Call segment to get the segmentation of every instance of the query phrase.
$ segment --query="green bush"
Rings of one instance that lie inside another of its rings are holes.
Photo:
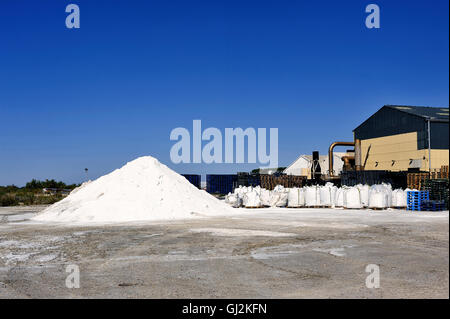
[[[19,204],[19,201],[16,195],[7,193],[9,194],[0,195],[0,206],[15,206]]]

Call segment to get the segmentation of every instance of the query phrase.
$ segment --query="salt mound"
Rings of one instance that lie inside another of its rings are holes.
[[[198,189],[182,176],[167,167],[151,156],[137,158],[120,168],[91,182],[86,183],[71,192],[69,196],[47,208],[32,219],[38,221],[67,222],[119,222],[140,221],[186,219],[195,217],[228,214],[233,212],[232,208],[204,191]]]

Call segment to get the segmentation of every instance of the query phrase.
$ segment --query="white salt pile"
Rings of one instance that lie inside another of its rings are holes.
[[[233,213],[232,208],[204,191],[198,189],[182,176],[178,174],[152,157],[148,156],[139,158],[128,163],[124,166],[92,182],[88,182],[71,192],[69,196],[49,207],[32,219],[38,221],[65,222],[104,222],[108,223],[121,222],[184,219],[202,216],[209,216]]]

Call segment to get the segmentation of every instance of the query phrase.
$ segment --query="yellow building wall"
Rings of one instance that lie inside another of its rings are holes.
[[[363,166],[366,160],[365,170],[383,170],[400,171],[407,170],[410,166],[411,159],[422,159],[421,170],[428,171],[429,167],[429,160],[428,149],[422,150],[417,150],[417,132],[408,133],[370,139],[361,140],[361,158]],[[449,150],[445,150],[431,149],[431,162],[432,170],[439,169],[443,165],[449,165]]]

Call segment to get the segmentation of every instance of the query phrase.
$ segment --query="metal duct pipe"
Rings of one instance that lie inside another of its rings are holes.
[[[329,175],[330,177],[334,177],[333,164],[333,151],[334,147],[339,146],[355,146],[355,142],[335,142],[330,145],[328,154],[329,158]]]
[[[361,140],[359,139],[355,139],[355,144],[354,142],[355,150],[355,167],[357,171],[359,171],[363,169],[362,161],[361,144]]]

